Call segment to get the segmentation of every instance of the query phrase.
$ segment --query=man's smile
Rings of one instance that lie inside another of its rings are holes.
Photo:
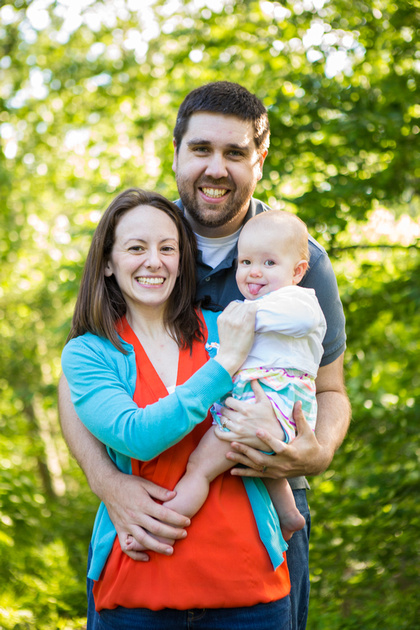
[[[220,198],[224,196],[225,194],[229,192],[228,189],[224,189],[205,187],[201,187],[200,189],[207,197],[216,198]]]

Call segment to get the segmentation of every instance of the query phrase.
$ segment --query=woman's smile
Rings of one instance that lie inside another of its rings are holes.
[[[151,286],[161,286],[165,282],[165,278],[161,277],[150,277],[140,276],[135,278],[135,279],[139,284]]]
[[[160,310],[165,307],[175,286],[179,271],[179,240],[177,227],[169,215],[163,211],[152,206],[141,205],[134,208],[123,215],[119,221],[115,230],[115,238],[110,258],[105,269],[105,276],[114,276],[117,282],[127,305],[127,313],[133,310],[154,309]]]

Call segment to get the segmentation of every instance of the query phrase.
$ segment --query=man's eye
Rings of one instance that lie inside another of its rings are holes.
[[[275,264],[276,263],[272,260],[266,260],[264,264],[267,266],[274,266]]]
[[[208,153],[209,150],[208,147],[196,147],[192,150],[196,153]]]
[[[230,157],[239,158],[243,157],[243,153],[241,151],[233,150],[229,152]]]

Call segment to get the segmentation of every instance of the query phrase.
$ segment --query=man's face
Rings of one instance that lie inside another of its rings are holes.
[[[199,111],[191,116],[188,127],[179,147],[175,147],[173,169],[176,175],[178,190],[188,218],[194,230],[202,236],[219,237],[234,233],[241,226],[257,183],[261,179],[263,163],[267,152],[258,153],[253,136],[253,126],[251,121],[243,121],[234,116]]]

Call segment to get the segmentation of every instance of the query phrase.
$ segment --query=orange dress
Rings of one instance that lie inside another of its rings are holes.
[[[274,571],[267,552],[260,539],[252,510],[242,480],[227,472],[212,481],[208,498],[202,508],[193,518],[186,538],[175,543],[173,555],[169,557],[149,551],[150,562],[136,562],[122,552],[117,537],[99,580],[94,583],[93,591],[96,609],[112,609],[118,606],[156,610],[167,608],[182,610],[194,608],[225,608],[249,606],[277,600],[289,594],[290,583],[286,560]],[[172,490],[185,471],[189,456],[212,423],[209,417],[179,442],[149,462],[132,461],[132,473]],[[134,346],[137,366],[137,381],[134,399],[141,408],[153,403],[169,394],[133,331],[126,323],[124,328],[120,333],[123,339]],[[187,350],[180,350],[177,385],[182,384],[209,359],[203,343],[194,342],[192,354]]]

